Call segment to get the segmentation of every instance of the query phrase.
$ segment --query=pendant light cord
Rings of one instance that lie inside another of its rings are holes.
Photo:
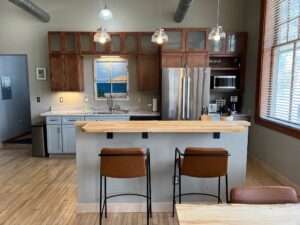
[[[159,1],[158,7],[159,5],[159,27],[163,26],[161,24],[162,20],[161,16],[162,18],[162,12],[161,8],[163,7],[161,7],[162,1],[161,0],[157,0]]]
[[[220,0],[218,0],[217,11],[217,28],[219,25],[219,18],[220,4]]]
[[[102,7],[102,0],[99,0],[100,4],[100,8],[99,13],[101,13]],[[99,16],[100,20],[100,28],[102,28],[102,20],[101,16]]]

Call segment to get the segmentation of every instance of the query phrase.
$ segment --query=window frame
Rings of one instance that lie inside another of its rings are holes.
[[[129,99],[129,73],[128,69],[129,61],[126,59],[118,57],[106,57],[104,58],[100,58],[94,59],[94,73],[93,77],[94,87],[94,96],[96,101],[98,101],[107,100],[108,96],[101,97],[98,97],[97,89],[97,85],[98,81],[96,77],[97,77],[97,70],[96,63],[99,62],[111,62],[109,63],[116,62],[126,62],[127,66],[127,75],[126,73],[127,79],[127,93],[125,94],[116,94],[111,92],[109,95],[110,96],[112,96],[113,100],[117,100],[121,101],[123,100],[128,101]],[[110,84],[113,84],[115,82],[110,82]],[[126,96],[124,97],[119,97],[121,96]],[[112,69],[111,67],[110,69]]]
[[[278,122],[263,118],[260,116],[261,106],[261,81],[263,76],[262,71],[263,61],[264,41],[264,37],[265,33],[264,26],[266,19],[266,8],[267,0],[261,0],[260,18],[259,45],[257,63],[257,70],[256,91],[255,123],[264,127],[277,131],[296,138],[300,139],[300,129],[294,128],[290,126]],[[274,48],[272,51],[272,57],[274,57]]]

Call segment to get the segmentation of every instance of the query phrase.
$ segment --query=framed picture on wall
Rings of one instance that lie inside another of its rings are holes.
[[[46,72],[46,68],[36,68],[36,72],[37,80],[46,80],[47,78]]]

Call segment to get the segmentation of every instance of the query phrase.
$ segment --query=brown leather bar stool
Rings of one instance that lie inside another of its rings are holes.
[[[242,204],[281,204],[294,203],[298,203],[298,199],[296,191],[292,188],[291,187],[277,186],[261,186],[257,187],[237,187],[232,189],[231,192],[231,203]]]
[[[100,215],[99,224],[101,225],[102,219],[103,211],[105,211],[105,218],[107,218],[107,199],[120,196],[126,196],[130,195],[144,197],[147,199],[147,225],[149,224],[149,218],[152,217],[152,210],[151,187],[151,182],[150,159],[150,151],[148,148],[146,154],[142,148],[103,148],[100,154],[99,153],[100,159]],[[107,196],[107,177],[114,178],[129,178],[146,177],[146,195],[136,194],[119,194],[115,195]],[[104,201],[102,205],[102,182],[104,176]]]
[[[183,155],[177,147],[175,153],[174,171],[173,192],[173,217],[174,215],[176,200],[177,196],[179,200],[180,205],[182,196],[191,195],[204,195],[214,197],[218,199],[218,203],[221,203],[222,201],[220,197],[220,178],[225,175],[226,189],[226,200],[228,203],[228,178],[227,174],[228,162],[228,157],[229,155],[227,150],[220,148],[205,148],[189,147],[185,149],[185,153]],[[181,194],[181,176],[187,176],[201,178],[214,178],[218,177],[218,196],[206,193],[189,193]],[[176,197],[176,187],[175,178],[177,175],[177,169],[178,167],[179,193]]]

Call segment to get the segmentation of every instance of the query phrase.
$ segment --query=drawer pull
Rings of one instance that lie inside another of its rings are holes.
[[[71,122],[76,122],[76,120],[74,119],[72,120],[68,120]]]
[[[53,119],[48,120],[51,122],[56,122],[58,120]]]

